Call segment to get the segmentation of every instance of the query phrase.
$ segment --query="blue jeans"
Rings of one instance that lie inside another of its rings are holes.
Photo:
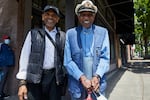
[[[1,76],[0,77],[1,77],[0,84],[0,95],[4,94],[3,93],[4,87],[7,79],[9,68],[10,67],[4,66],[2,67],[0,67],[1,69],[0,74],[1,72]]]

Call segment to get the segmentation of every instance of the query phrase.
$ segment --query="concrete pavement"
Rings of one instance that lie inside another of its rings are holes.
[[[119,69],[118,70],[117,72],[108,79],[108,87],[106,92],[106,96],[108,99],[109,100],[150,100],[150,65],[147,63],[141,63],[141,61],[139,65],[139,63],[132,63],[132,65],[128,65],[127,67],[123,67]]]

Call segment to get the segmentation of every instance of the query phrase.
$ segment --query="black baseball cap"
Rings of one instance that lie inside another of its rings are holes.
[[[44,7],[43,13],[48,11],[51,10],[53,10],[60,18],[60,13],[58,8],[54,6],[48,5]]]

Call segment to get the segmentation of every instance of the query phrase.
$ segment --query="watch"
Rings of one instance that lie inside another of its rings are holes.
[[[23,85],[26,85],[27,84],[26,80],[21,79],[19,82],[19,87]]]
[[[97,77],[100,81],[101,79],[101,77],[97,74],[95,74],[94,77]]]

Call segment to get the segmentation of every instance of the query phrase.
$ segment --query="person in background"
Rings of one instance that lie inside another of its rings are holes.
[[[4,88],[7,78],[10,67],[14,66],[15,60],[14,53],[11,47],[10,46],[11,39],[10,38],[8,35],[3,35],[2,38],[3,42],[0,47],[0,97],[1,99],[6,96],[4,92]]]
[[[63,63],[63,51],[65,39],[65,33],[59,30],[56,26],[56,25],[59,21],[60,17],[60,13],[58,8],[54,6],[48,5],[44,8],[42,15],[42,20],[44,24],[43,28],[37,28],[30,31],[29,32],[24,43],[21,53],[19,64],[19,71],[16,76],[19,81],[19,88],[18,92],[19,100],[24,100],[28,99],[33,100],[61,100],[61,92],[60,87],[61,89],[60,83],[61,77],[61,73],[57,73],[61,64]]]
[[[97,11],[97,7],[89,0],[85,0],[81,2],[83,3],[77,5],[75,9],[75,12],[81,25],[77,27],[67,30],[66,35],[66,40],[64,54],[64,65],[68,71],[69,77],[68,86],[69,84],[69,91],[71,96],[71,100],[85,100],[85,97],[86,99],[88,93],[91,93],[93,100],[97,100],[94,94],[95,92],[98,93],[104,94],[105,92],[106,86],[106,82],[105,73],[109,70],[110,56],[109,38],[107,29],[103,27],[93,24]]]

